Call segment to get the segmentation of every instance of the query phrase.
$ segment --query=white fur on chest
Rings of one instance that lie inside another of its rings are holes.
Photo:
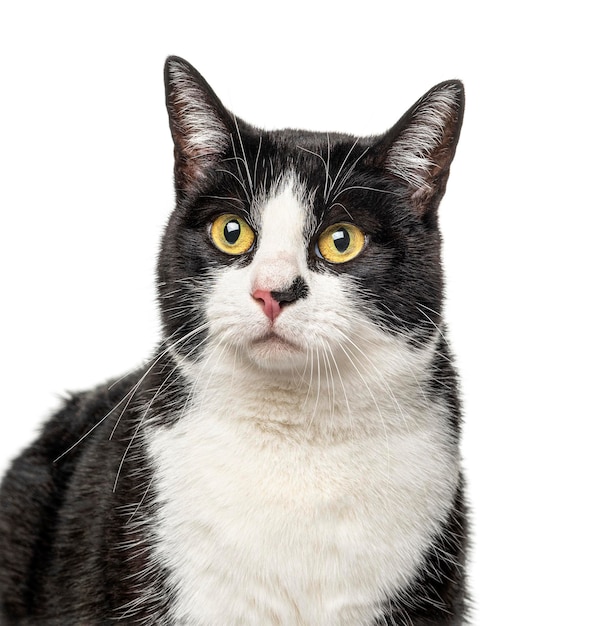
[[[228,377],[224,389],[211,390],[204,404],[195,403],[174,426],[151,431],[147,440],[155,471],[159,511],[157,556],[169,573],[169,582],[177,594],[173,613],[176,623],[206,626],[352,626],[373,624],[386,597],[412,580],[431,539],[451,506],[458,475],[458,458],[449,440],[443,407],[423,403],[406,417],[397,414],[397,405],[406,405],[407,398],[393,397],[387,406],[369,404],[354,416],[355,423],[378,419],[377,410],[382,411],[385,426],[368,431],[355,427],[340,438],[320,439],[308,436],[297,415],[313,409],[313,397],[255,387],[232,388]],[[335,407],[325,414],[314,401],[315,420],[337,420]],[[259,418],[271,411],[278,412],[265,428]]]

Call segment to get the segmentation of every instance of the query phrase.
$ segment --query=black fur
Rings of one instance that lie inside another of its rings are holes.
[[[309,288],[302,277],[298,276],[286,291],[275,291],[271,292],[272,297],[282,305],[291,303],[306,297],[309,292]]]
[[[72,397],[44,427],[40,436],[13,464],[2,483],[0,525],[0,583],[2,624],[100,624],[121,615],[121,608],[136,600],[144,587],[158,591],[158,600],[132,614],[137,617],[159,615],[169,598],[162,599],[162,575],[147,560],[146,527],[124,523],[131,517],[153,520],[154,513],[148,509],[148,500],[143,497],[150,480],[146,460],[134,447],[125,452],[139,420],[135,406],[127,406],[129,395],[140,376],[139,372],[127,378]],[[96,428],[75,447],[70,447],[92,429]],[[141,542],[135,550],[127,547],[133,542]],[[141,580],[138,575],[142,571],[150,570]]]
[[[167,102],[175,145],[176,208],[165,231],[158,266],[158,289],[165,339],[177,340],[176,351],[192,356],[201,346],[201,312],[191,309],[178,315],[188,297],[188,278],[205,276],[210,270],[230,263],[249,264],[256,248],[237,260],[222,254],[210,243],[207,225],[214,216],[230,211],[252,223],[250,196],[267,194],[283,172],[304,172],[307,192],[315,191],[313,208],[318,229],[310,235],[308,263],[317,272],[348,273],[372,318],[388,332],[409,335],[414,343],[426,341],[442,323],[443,286],[437,213],[461,127],[464,98],[460,82],[445,83],[456,93],[454,108],[436,152],[430,155],[436,165],[422,189],[416,189],[386,167],[390,149],[417,119],[424,97],[385,136],[365,138],[290,130],[277,132],[260,131],[230,115],[198,73],[181,59],[169,58],[166,68]],[[153,477],[141,438],[145,429],[171,426],[189,392],[163,343],[146,367],[130,376],[72,397],[45,426],[37,440],[15,461],[3,480],[0,495],[0,624],[103,624],[122,619],[128,623],[162,623],[172,599],[162,568],[152,559],[149,531],[155,522]],[[464,571],[467,529],[462,483],[450,516],[427,556],[427,564],[413,587],[386,601],[384,623],[407,626],[463,625],[466,613]],[[232,143],[199,153],[184,141],[180,101],[176,99],[168,68],[177,66],[185,70]],[[329,224],[352,220],[368,235],[367,247],[356,261],[342,266],[325,264],[315,252],[315,239]],[[460,422],[457,382],[445,341],[435,361],[432,393],[444,398],[451,411],[454,442],[458,443]],[[309,286],[300,278],[273,297],[285,305],[308,296]],[[242,168],[244,162],[255,164],[247,186]],[[323,161],[330,145],[332,159]],[[336,184],[328,190],[328,178]]]

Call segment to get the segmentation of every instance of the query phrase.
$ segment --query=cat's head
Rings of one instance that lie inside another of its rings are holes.
[[[329,370],[356,366],[370,346],[401,346],[414,354],[434,339],[441,319],[442,283],[437,208],[444,193],[461,126],[464,106],[463,86],[457,81],[443,82],[427,92],[385,135],[361,138],[340,134],[289,130],[268,132],[256,129],[229,113],[199,73],[183,59],[170,57],[165,68],[167,104],[175,151],[176,208],[166,230],[159,262],[159,294],[166,339],[183,362],[196,363],[212,354],[276,373],[300,371],[314,364]]]

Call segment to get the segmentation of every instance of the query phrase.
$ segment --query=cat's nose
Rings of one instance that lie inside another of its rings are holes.
[[[281,303],[274,299],[272,292],[260,289],[256,289],[252,294],[252,297],[262,305],[265,315],[273,322],[280,313],[281,311]]]
[[[265,314],[272,322],[277,318],[284,306],[297,300],[304,298],[308,295],[309,290],[307,285],[302,277],[297,277],[287,289],[283,290],[275,290],[271,291],[262,289],[253,290],[252,297],[262,305]]]

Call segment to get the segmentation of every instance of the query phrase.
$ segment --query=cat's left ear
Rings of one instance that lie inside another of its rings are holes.
[[[454,80],[438,84],[428,92],[401,118],[397,124],[384,135],[374,150],[383,167],[403,180],[410,190],[409,196],[412,207],[422,216],[435,212],[445,191],[451,162],[454,156],[462,124],[464,109],[464,87],[460,81]]]
[[[166,99],[170,127],[175,147],[175,177],[178,190],[187,188],[189,184],[204,177],[207,170],[222,159],[230,144],[230,132],[231,122],[230,115],[212,89],[193,66],[183,59],[174,56],[168,58],[165,64],[165,77]]]

